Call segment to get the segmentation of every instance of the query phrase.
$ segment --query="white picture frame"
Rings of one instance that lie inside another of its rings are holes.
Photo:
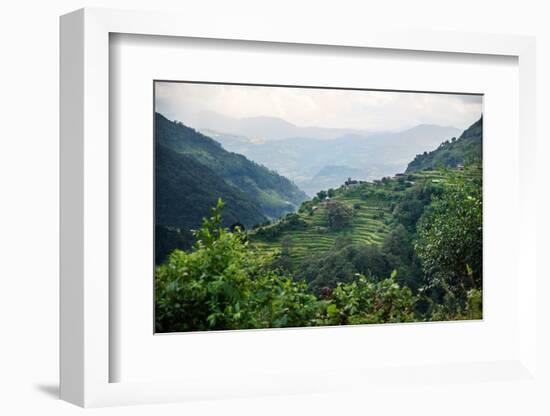
[[[341,47],[374,48],[460,54],[500,55],[517,58],[519,69],[519,112],[520,216],[518,220],[517,267],[522,273],[517,296],[519,329],[517,354],[506,360],[456,364],[452,362],[415,367],[415,375],[423,380],[434,380],[435,374],[445,373],[445,377],[480,383],[479,374],[502,374],[505,380],[537,380],[536,345],[536,282],[535,255],[536,205],[533,177],[535,173],[535,42],[533,38],[502,35],[452,33],[353,31],[328,32],[320,27],[313,26],[306,32],[268,22],[250,22],[245,19],[237,25],[222,19],[211,25],[173,14],[95,9],[83,9],[61,17],[61,253],[60,358],[61,398],[84,407],[191,400],[198,398],[240,397],[268,394],[321,392],[374,384],[374,380],[388,380],[404,375],[399,370],[384,368],[352,371],[345,368],[330,371],[336,380],[354,380],[343,383],[339,381],[319,383],[318,373],[284,374],[273,377],[231,383],[231,378],[223,374],[217,383],[197,378],[174,381],[155,381],[135,383],[111,382],[109,367],[116,358],[110,348],[110,272],[109,245],[110,210],[109,201],[111,159],[109,154],[110,118],[109,36],[117,33],[154,36],[185,37]]]

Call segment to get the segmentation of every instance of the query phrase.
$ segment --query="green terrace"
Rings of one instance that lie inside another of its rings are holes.
[[[455,175],[471,176],[469,170],[453,169],[423,171],[409,174],[400,174],[393,177],[371,182],[352,181],[351,185],[344,185],[332,191],[332,197],[315,197],[311,200],[304,202],[296,214],[291,214],[275,223],[258,227],[250,233],[250,244],[263,252],[275,254],[282,250],[283,240],[290,241],[289,254],[295,263],[302,261],[305,257],[329,251],[335,244],[337,239],[342,236],[349,236],[354,244],[382,244],[394,221],[393,209],[407,191],[412,188],[422,186],[428,183],[442,186]],[[350,221],[340,228],[330,227],[327,209],[335,201],[344,204],[352,210]]]

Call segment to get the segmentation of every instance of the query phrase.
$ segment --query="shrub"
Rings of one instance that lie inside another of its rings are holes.
[[[472,289],[482,290],[482,201],[481,170],[472,178],[453,178],[445,187],[442,194],[435,198],[418,223],[418,241],[416,245],[416,251],[419,257],[428,280],[428,285],[432,287],[438,287],[454,296],[464,310],[468,301],[468,292]]]
[[[411,322],[415,320],[414,310],[416,298],[408,288],[400,287],[396,280],[396,274],[394,271],[390,278],[379,281],[375,281],[360,275],[356,281],[348,284],[339,284],[332,292],[331,299],[325,303],[324,314],[321,320],[324,324],[332,325]]]
[[[315,323],[319,306],[315,297],[307,292],[306,282],[296,282],[290,277],[282,276],[270,268],[271,258],[266,255],[261,255],[250,248],[238,229],[232,233],[221,226],[221,212],[223,205],[221,199],[209,219],[203,219],[202,227],[195,233],[196,243],[191,253],[176,250],[171,254],[166,264],[157,267],[155,274],[156,331],[163,332],[228,329],[260,328],[292,326],[308,326]]]
[[[334,230],[343,228],[349,225],[351,221],[353,214],[353,210],[347,205],[339,201],[332,200],[327,203],[327,219],[329,227]]]

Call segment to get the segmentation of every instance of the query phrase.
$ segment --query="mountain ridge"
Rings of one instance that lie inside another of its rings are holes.
[[[219,142],[179,122],[171,121],[156,112],[155,123],[156,142],[179,153],[187,155],[210,169],[229,184],[245,193],[249,198],[260,206],[264,215],[270,218],[277,218],[295,210],[308,196],[288,179],[274,171],[248,159],[243,155],[225,150]]]
[[[476,160],[481,160],[482,156],[483,117],[482,117],[462,132],[458,139],[455,137],[440,144],[437,149],[417,155],[407,166],[406,173],[416,172],[422,170],[430,170],[439,167],[456,167],[459,165],[464,165]]]
[[[248,227],[258,224],[266,220],[259,206],[240,190],[228,184],[213,171],[187,155],[178,153],[163,145],[157,143],[155,150],[155,208],[156,224],[188,229],[196,229],[211,207],[215,206],[218,198],[225,200],[224,225],[228,226],[237,222],[243,223]]]
[[[355,133],[363,135],[372,133],[372,131],[360,129],[331,127],[303,126],[299,126],[278,117],[264,116],[259,116],[239,118],[234,118],[225,116],[218,113],[205,111],[191,116],[185,121],[189,124],[193,125],[198,131],[211,131],[249,137],[253,139],[260,137],[267,141],[274,141],[283,140],[290,137],[315,137],[324,140],[337,138],[340,134]]]

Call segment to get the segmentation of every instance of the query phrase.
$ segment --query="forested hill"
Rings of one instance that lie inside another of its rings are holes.
[[[196,161],[187,155],[178,153],[158,143],[155,152],[156,162],[155,166],[156,184],[155,213],[157,225],[182,228],[186,230],[199,228],[203,217],[208,215],[210,208],[216,205],[217,199],[222,198],[225,202],[224,227],[239,222],[248,227],[264,222],[266,218],[262,213],[260,207],[246,195],[238,189],[227,183],[209,168]]]
[[[228,152],[216,141],[178,122],[170,121],[160,114],[156,113],[155,123],[156,143],[179,153],[186,155],[210,170],[229,184],[238,189],[261,208],[262,214],[271,218],[278,218],[287,213],[295,211],[303,201],[307,199],[307,195],[288,179],[254,162],[239,154]]]
[[[439,167],[454,167],[467,164],[471,162],[482,160],[482,140],[483,118],[481,118],[462,133],[458,139],[453,138],[452,140],[443,142],[436,150],[417,155],[413,161],[409,163],[405,173],[419,172],[418,171],[435,169]]]

